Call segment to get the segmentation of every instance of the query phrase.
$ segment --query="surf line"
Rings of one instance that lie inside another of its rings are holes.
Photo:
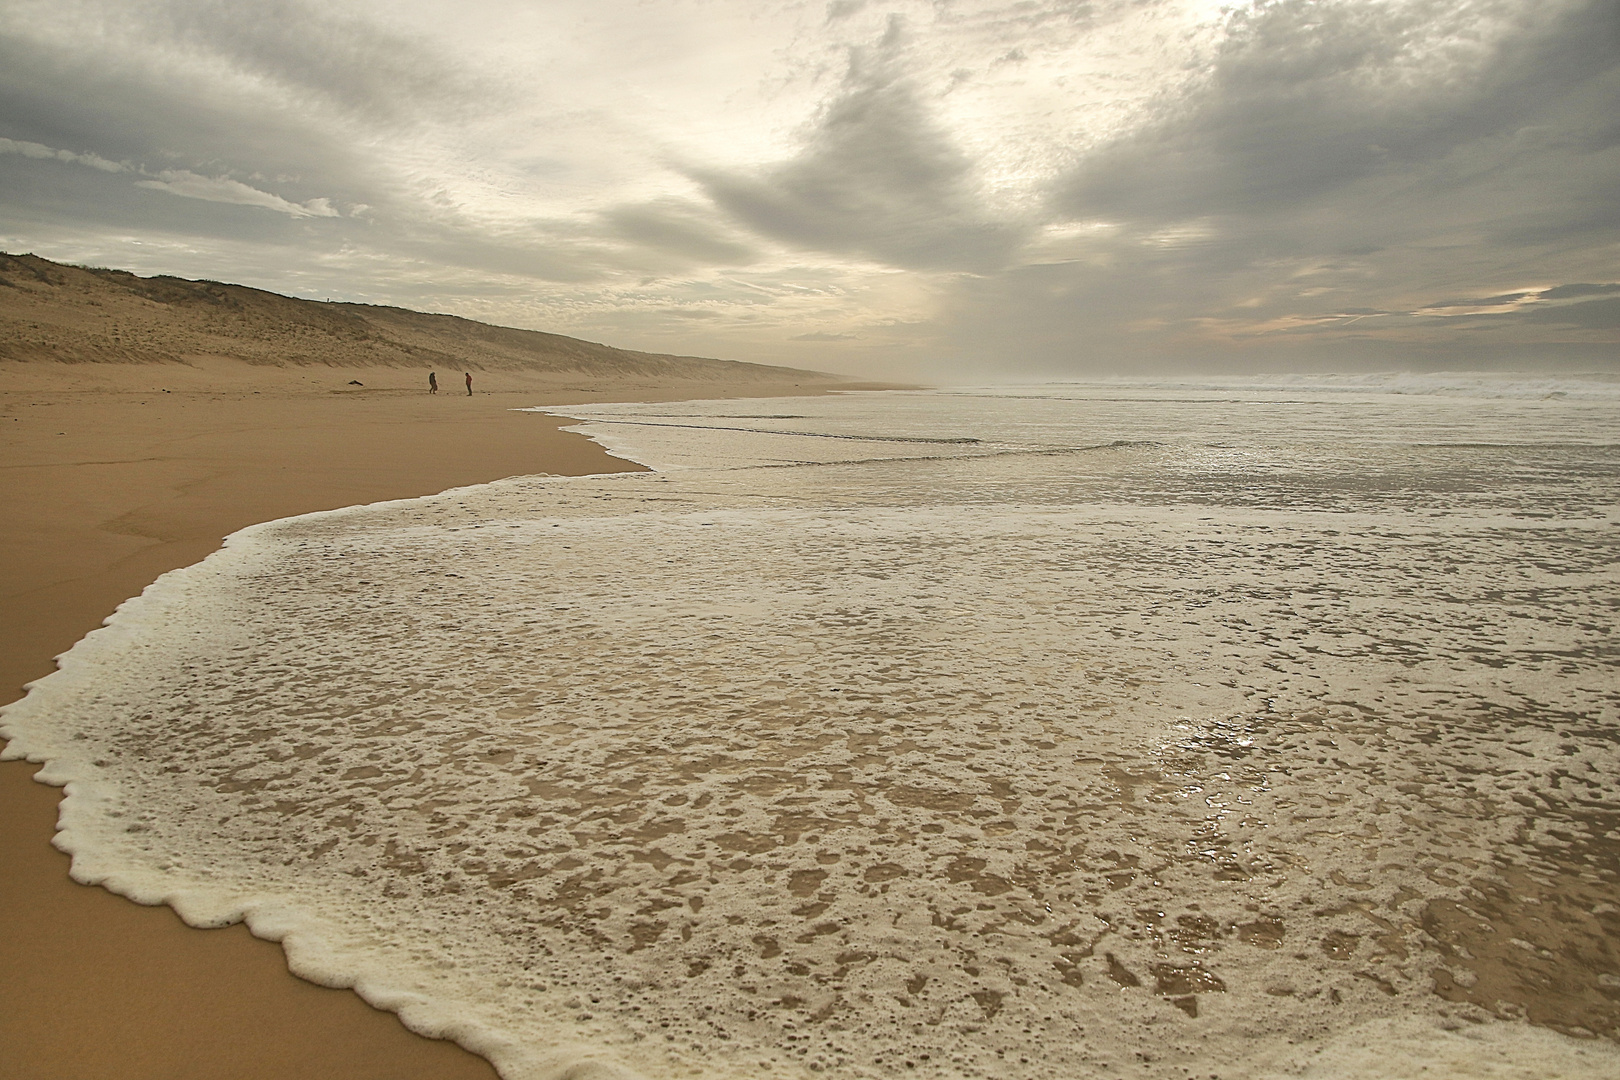
[[[633,426],[647,426],[699,430],[737,431],[749,433],[864,441],[934,444],[979,444],[982,440],[970,437],[939,438],[841,434],[813,432],[787,431],[731,426],[661,423],[648,421],[614,420],[595,418],[576,418],[582,423]]]

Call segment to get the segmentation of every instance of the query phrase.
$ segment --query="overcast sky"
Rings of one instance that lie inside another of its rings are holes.
[[[893,377],[1130,373],[1144,371],[1620,365],[1620,0],[1292,0],[1226,7],[1197,0],[820,0],[808,4],[734,0],[0,0],[0,249],[68,261],[234,281],[303,296],[398,304],[639,347]]]

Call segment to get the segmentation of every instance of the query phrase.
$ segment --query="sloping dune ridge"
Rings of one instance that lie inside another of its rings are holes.
[[[119,363],[184,362],[206,357],[228,358],[255,365],[323,365],[347,367],[411,367],[482,371],[585,372],[600,376],[738,382],[778,382],[791,375],[827,382],[831,377],[821,373],[742,362],[631,351],[551,333],[495,326],[458,317],[363,304],[302,300],[240,285],[163,276],[144,278],[126,271],[69,266],[34,256],[0,254],[0,360]]]

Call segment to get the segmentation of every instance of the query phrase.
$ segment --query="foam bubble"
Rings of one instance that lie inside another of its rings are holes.
[[[1522,1024],[1472,1024],[1455,1020],[1434,1021],[1427,1018],[1388,1018],[1368,1022],[1313,1047],[1284,1056],[1292,1060],[1260,1075],[1262,1080],[1428,1080],[1440,1077],[1465,1077],[1471,1080],[1543,1080],[1547,1077],[1593,1080],[1613,1075],[1617,1062],[1612,1046],[1593,1042],[1574,1040]]]
[[[398,1011],[417,1030],[452,1036],[496,1060],[504,1075],[975,1075],[1408,1075],[1366,1070],[1432,1062],[1437,1075],[1510,1075],[1556,1059],[1570,1076],[1614,1073],[1613,953],[1617,706],[1601,615],[1613,604],[1612,461],[1597,450],[1495,450],[1339,448],[1357,472],[1318,470],[1308,449],[1152,438],[1089,445],[1090,419],[1057,438],[925,444],[872,440],[849,462],[841,434],[872,434],[871,415],[826,404],[804,441],[843,448],[813,466],[746,468],[748,432],[700,433],[737,467],[569,480],[530,479],[254,527],[199,566],[164,576],[3,715],[10,754],[48,759],[51,779],[70,782],[60,843],[75,853],[74,873],[209,925],[240,918],[286,946],[295,971]],[[957,401],[943,418],[918,405],[891,433],[954,437],[971,418]]]

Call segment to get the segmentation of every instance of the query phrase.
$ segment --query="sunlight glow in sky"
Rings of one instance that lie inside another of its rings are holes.
[[[762,4],[738,0],[400,1],[14,0],[0,5],[0,249],[70,261],[239,282],[285,292],[437,310],[627,345],[891,377],[1325,367],[1613,365],[1620,354],[1620,11],[1612,0],[1288,0],[1225,7],[1202,0],[908,0]]]

